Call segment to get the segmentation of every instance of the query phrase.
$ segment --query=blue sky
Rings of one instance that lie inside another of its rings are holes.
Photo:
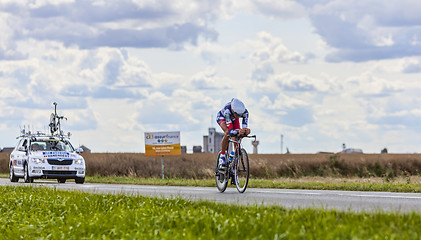
[[[142,1],[129,0],[111,1],[36,0],[30,1],[0,0],[0,147],[14,146],[20,127],[30,125],[33,130],[45,130],[55,101],[59,103],[59,112],[69,118],[62,126],[73,133],[72,141],[75,145],[84,144],[96,152],[144,152],[144,131],[181,131],[181,143],[191,151],[193,145],[201,145],[209,127],[216,127],[215,116],[218,110],[234,96],[243,100],[250,113],[250,127],[260,140],[259,151],[263,153],[280,153],[280,135],[284,134],[284,151],[287,146],[292,153],[312,153],[320,151],[340,151],[343,143],[352,148],[359,148],[368,153],[377,153],[386,146],[390,152],[401,153],[421,152],[421,96],[421,16],[418,11],[421,7],[421,2],[413,0],[388,1],[378,0],[355,1],[335,0],[312,0],[286,1],[282,0]]]

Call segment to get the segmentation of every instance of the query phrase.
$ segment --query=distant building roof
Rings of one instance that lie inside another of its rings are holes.
[[[80,148],[82,148],[85,153],[91,153],[91,149],[90,149],[87,147],[83,145],[81,145]]]
[[[363,153],[362,149],[350,148],[346,148],[348,149],[345,149],[341,152],[344,153]]]
[[[11,152],[14,150],[14,147],[6,147],[2,149],[1,150],[0,152],[10,153]]]

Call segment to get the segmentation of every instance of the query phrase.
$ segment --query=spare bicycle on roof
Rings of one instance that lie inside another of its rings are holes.
[[[59,105],[55,102],[53,103],[55,110],[54,108],[54,113],[51,114],[50,118],[50,122],[49,124],[51,135],[58,135],[63,136],[64,134],[62,130],[61,129],[61,120],[67,120],[67,118],[63,116],[59,116],[57,113],[57,105]]]

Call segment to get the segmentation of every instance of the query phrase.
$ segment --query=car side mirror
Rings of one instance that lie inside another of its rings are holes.
[[[26,151],[25,147],[21,146],[19,148],[18,146],[18,151],[22,151],[25,152]]]
[[[77,148],[76,151],[78,154],[83,153],[84,152],[83,148]]]

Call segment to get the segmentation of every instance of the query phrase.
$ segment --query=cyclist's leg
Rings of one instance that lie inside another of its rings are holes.
[[[229,139],[227,134],[226,133],[228,132],[228,128],[226,123],[224,119],[223,119],[218,122],[218,123],[221,128],[224,132],[225,134],[223,138],[222,137],[221,146],[221,152],[219,162],[221,164],[223,163],[225,166],[226,162],[226,151],[228,147]]]
[[[239,133],[241,129],[241,128],[239,119],[235,119],[232,123],[233,125],[233,129],[238,131]],[[234,140],[237,140],[235,137]]]
[[[222,130],[225,134],[221,142],[221,153],[225,154],[225,152],[228,147],[228,127],[225,120],[223,116],[218,115],[217,118],[217,122],[219,126],[220,126]]]

